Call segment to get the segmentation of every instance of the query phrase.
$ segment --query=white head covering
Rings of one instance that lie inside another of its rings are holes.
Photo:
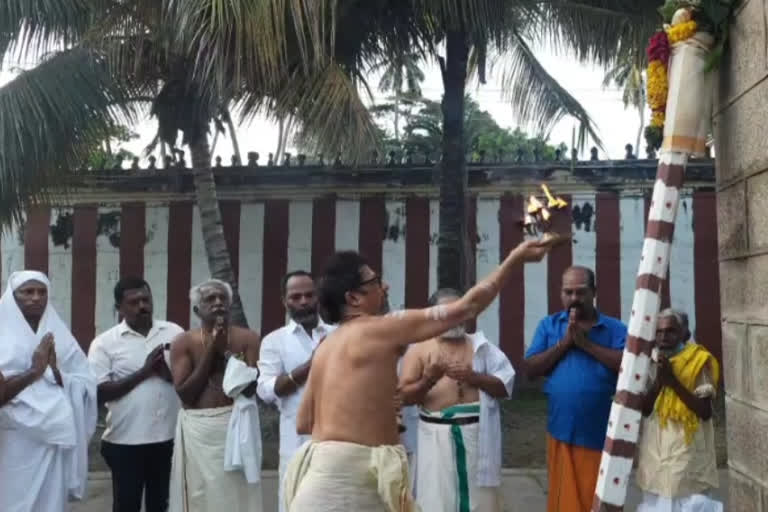
[[[14,297],[14,291],[31,280],[42,282],[50,291],[50,282],[44,274],[36,271],[20,271],[10,276],[6,290],[0,299],[0,370],[6,378],[29,370],[33,353],[43,336],[49,332],[53,334],[57,360],[59,364],[70,359],[76,350],[82,352],[76,341],[49,301],[40,320],[37,332],[34,332],[23,315]],[[76,436],[72,408],[63,389],[57,384],[49,366],[42,377],[26,388],[0,410],[0,429],[23,429],[28,436],[49,444],[75,446]]]

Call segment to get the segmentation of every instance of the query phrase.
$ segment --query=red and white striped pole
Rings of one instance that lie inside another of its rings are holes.
[[[607,435],[600,467],[592,512],[622,511],[633,463],[642,417],[642,405],[654,343],[657,318],[661,302],[661,285],[666,278],[675,223],[688,154],[675,152],[662,152],[648,216],[648,220],[628,329],[628,336],[619,374],[616,393],[609,418]]]
[[[698,33],[693,37],[674,46],[669,66],[669,91],[667,101],[664,136],[637,277],[636,286],[628,329],[628,336],[620,368],[616,392],[610,413],[605,444],[601,461],[592,512],[623,512],[642,419],[642,407],[654,346],[657,318],[661,302],[661,286],[667,275],[670,254],[682,185],[689,156],[703,154],[712,104],[712,75],[705,72],[707,52],[713,42],[710,34]]]

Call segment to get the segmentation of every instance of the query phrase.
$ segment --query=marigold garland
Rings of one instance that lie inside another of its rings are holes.
[[[740,0],[666,0],[660,11],[664,23],[663,28],[651,37],[646,51],[648,60],[647,79],[647,99],[652,112],[651,121],[645,130],[646,143],[650,149],[658,150],[662,144],[664,130],[666,105],[669,87],[668,68],[672,46],[692,38],[699,30],[714,35],[715,43],[710,55],[706,71],[710,71],[716,67],[726,47],[729,23],[737,6],[742,2]]]
[[[647,100],[652,112],[651,122],[645,133],[646,142],[649,147],[657,151],[661,146],[668,90],[668,82],[667,69],[670,53],[670,44],[666,31],[662,30],[651,36],[647,50],[649,62],[647,70]]]
[[[647,52],[649,62],[647,70],[647,99],[652,112],[650,130],[646,130],[646,142],[649,147],[658,150],[662,142],[665,119],[666,104],[669,90],[669,82],[667,69],[671,51],[671,46],[693,37],[698,29],[698,24],[687,16],[687,21],[683,21],[672,26],[667,26],[662,30],[653,35],[649,41]]]
[[[666,105],[668,93],[668,79],[666,66],[659,60],[650,61],[647,71],[647,93],[649,106],[654,111],[662,110]]]
[[[670,44],[673,45],[691,38],[696,32],[698,28],[698,25],[696,21],[693,20],[669,27],[666,31]]]

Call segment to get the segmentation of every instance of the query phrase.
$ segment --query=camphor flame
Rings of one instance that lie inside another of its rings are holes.
[[[527,212],[532,215],[538,214],[540,210],[544,208],[543,204],[540,200],[534,196],[536,195],[531,195],[529,199],[528,207],[527,208]]]
[[[568,203],[560,197],[555,197],[546,185],[542,183],[541,187],[547,199],[547,205],[534,195],[530,195],[526,208],[526,214],[522,223],[525,230],[531,235],[535,235],[539,232],[547,233],[551,227],[551,222],[553,214],[551,210],[560,210],[566,207]]]
[[[553,196],[547,185],[543,184],[542,183],[541,187],[545,194],[548,200],[548,207],[551,208],[560,209],[564,208],[569,204],[561,198],[557,197],[557,198]]]

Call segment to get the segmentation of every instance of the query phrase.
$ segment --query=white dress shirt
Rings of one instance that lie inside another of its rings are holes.
[[[262,340],[258,365],[261,373],[258,382],[257,392],[260,398],[268,403],[276,403],[280,413],[280,457],[291,456],[308,437],[296,433],[296,417],[305,387],[304,384],[295,392],[283,397],[278,397],[275,393],[275,384],[278,377],[289,372],[306,363],[321,340],[336,328],[320,321],[310,337],[303,327],[291,319],[287,325],[270,333]]]
[[[180,403],[178,396],[172,384],[157,376],[153,376],[143,381],[122,398],[107,403],[106,430],[101,438],[105,441],[117,444],[133,445],[163,442],[173,439]],[[184,329],[173,323],[153,319],[153,325],[146,338],[132,329],[124,321],[98,336],[91,344],[88,355],[92,371],[99,383],[120,380],[140,370],[144,364],[149,353],[159,345],[169,343],[178,335],[182,333]],[[169,363],[169,351],[165,351],[166,363]]]

